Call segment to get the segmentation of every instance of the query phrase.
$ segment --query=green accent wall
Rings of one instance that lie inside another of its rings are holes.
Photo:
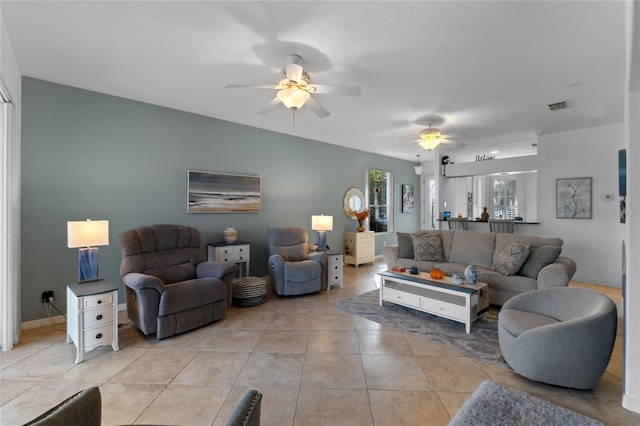
[[[251,243],[251,275],[268,275],[266,231],[268,226],[305,226],[313,243],[318,234],[311,230],[311,215],[316,214],[333,215],[335,228],[327,233],[328,246],[341,251],[343,232],[356,230],[357,222],[346,217],[342,209],[343,195],[350,186],[365,188],[365,168],[377,168],[394,172],[394,231],[411,231],[419,228],[419,208],[412,214],[401,214],[401,185],[409,183],[416,188],[416,207],[420,206],[419,181],[413,170],[413,163],[289,135],[272,132],[171,109],[30,78],[23,77],[22,151],[22,292],[22,322],[47,317],[40,299],[41,291],[54,290],[56,307],[66,313],[66,284],[77,279],[77,249],[66,248],[66,222],[70,220],[109,219],[110,244],[100,248],[100,276],[119,286],[119,304],[125,301],[119,269],[121,257],[118,234],[122,231],[144,225],[170,223],[194,226],[202,232],[203,250],[208,242],[223,241],[222,232],[227,227],[237,227],[240,239]],[[262,177],[262,213],[249,214],[187,214],[186,209],[187,170],[256,175]],[[383,245],[396,243],[395,233],[376,237],[376,253],[381,254]]]

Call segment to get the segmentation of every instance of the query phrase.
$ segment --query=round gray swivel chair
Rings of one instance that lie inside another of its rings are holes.
[[[597,385],[609,362],[616,336],[617,318],[616,306],[610,298],[600,293],[588,289],[572,287],[556,287],[532,291],[518,295],[508,300],[503,306],[499,314],[499,344],[504,358],[514,371],[525,377],[536,381],[559,386],[582,389],[592,389]]]

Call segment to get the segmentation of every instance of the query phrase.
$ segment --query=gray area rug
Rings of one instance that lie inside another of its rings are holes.
[[[479,359],[510,369],[508,365],[503,358],[499,347],[498,336],[498,309],[491,307],[488,312],[485,319],[480,318],[471,324],[471,333],[466,333],[464,324],[387,302],[384,302],[384,306],[379,306],[379,290],[369,292],[333,303],[335,307],[378,323],[388,325],[405,332],[410,333]]]
[[[598,426],[603,424],[586,416],[531,395],[525,392],[488,380],[483,382],[467,401],[463,404],[449,424],[449,426],[508,426],[568,425],[575,426],[581,425]]]

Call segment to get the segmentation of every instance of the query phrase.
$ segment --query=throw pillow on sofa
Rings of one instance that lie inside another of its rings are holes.
[[[398,250],[399,250],[398,257],[401,258],[406,258],[413,259],[414,255],[413,242],[410,233],[401,232],[397,232]]]
[[[525,276],[536,279],[541,269],[546,266],[554,262],[561,252],[561,247],[554,245],[542,245],[538,247],[532,247],[528,258],[519,271],[517,275]]]
[[[443,262],[445,261],[442,244],[442,236],[438,233],[433,234],[412,234],[411,237],[413,242],[414,260],[419,261],[426,261]]]
[[[526,244],[513,242],[506,247],[497,257],[492,265],[492,269],[504,275],[512,275],[519,271],[524,263],[525,263],[529,255],[530,248],[529,244]]]

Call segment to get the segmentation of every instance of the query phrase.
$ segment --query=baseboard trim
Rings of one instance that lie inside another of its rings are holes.
[[[623,394],[622,403],[622,407],[626,409],[640,414],[640,400],[638,399],[625,394]]]

